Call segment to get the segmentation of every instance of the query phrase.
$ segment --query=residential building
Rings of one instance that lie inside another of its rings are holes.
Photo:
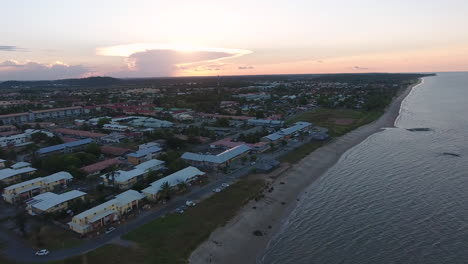
[[[79,130],[64,128],[58,128],[54,130],[54,132],[62,136],[67,136],[76,138],[83,139],[89,138],[97,140],[107,135],[105,134],[100,133],[96,133],[89,131]]]
[[[312,126],[312,123],[306,122],[296,122],[294,125],[287,128],[282,129],[277,132],[273,133],[262,138],[262,141],[269,142],[277,142],[281,140],[288,139],[300,132],[305,132],[309,130]]]
[[[132,152],[130,149],[117,147],[105,145],[103,146],[101,146],[100,149],[103,154],[114,156],[123,156],[128,153]]]
[[[217,155],[207,154],[202,154],[187,152],[182,155],[181,158],[189,163],[194,166],[199,167],[208,167],[212,168],[219,167],[224,167],[233,161],[246,155],[249,151],[250,147],[246,145],[240,145],[235,147],[234,147],[223,152]]]
[[[74,107],[56,108],[51,109],[43,110],[30,111],[28,112],[0,115],[0,120],[3,124],[7,125],[14,124],[19,124],[31,122],[34,122],[39,119],[45,119],[43,120],[52,119],[56,119],[72,117],[78,116],[82,114],[83,110],[81,106]]]
[[[114,131],[122,132],[129,131],[133,130],[133,128],[128,126],[115,124],[105,124],[103,127],[103,129]]]
[[[271,127],[273,128],[276,127],[280,128],[284,125],[284,121],[277,120],[259,119],[250,119],[247,121],[248,125],[258,126]]]
[[[52,192],[46,192],[33,197],[31,200],[27,201],[27,205],[26,209],[30,215],[39,215],[45,213],[52,213],[67,210],[70,203],[79,199],[84,200],[86,193],[75,190],[74,190],[60,194],[56,194]]]
[[[268,142],[259,142],[251,144],[245,142],[239,141],[234,141],[233,142],[231,138],[225,138],[212,143],[210,145],[211,148],[229,149],[242,145],[246,145],[250,147],[250,151],[253,152],[260,153],[264,152],[270,148],[270,146]]]
[[[5,166],[6,160],[0,159],[0,168],[5,168]]]
[[[141,163],[155,158],[159,155],[162,150],[159,146],[151,146],[153,147],[144,148],[137,151],[133,153],[128,154],[127,157],[128,161],[134,165],[137,165]]]
[[[183,183],[188,183],[192,182],[196,180],[200,177],[205,175],[205,173],[201,171],[197,168],[191,166],[186,168],[185,168],[165,177],[154,182],[150,184],[150,186],[142,190],[142,192],[149,200],[156,201],[159,197],[162,186],[166,183],[170,186],[169,187],[175,188],[178,184]]]
[[[9,185],[16,182],[20,181],[23,177],[32,175],[36,170],[37,169],[28,166],[16,168],[13,168],[14,164],[11,168],[0,169],[0,181],[2,184]]]
[[[46,177],[41,177],[33,179],[13,185],[4,188],[3,193],[3,197],[5,201],[12,204],[26,200],[44,192],[50,191],[57,187],[66,185],[71,182],[73,178],[71,174],[67,172],[62,171],[57,173],[50,175]]]
[[[157,160],[153,159],[142,163],[138,165],[133,169],[128,171],[124,171],[120,170],[114,172],[110,172],[105,175],[101,176],[105,185],[110,186],[116,187],[120,189],[129,189],[138,182],[142,180],[148,176],[149,172],[164,169],[164,161]]]
[[[118,166],[123,162],[116,158],[111,158],[113,159],[109,159],[102,161],[80,168],[80,170],[81,170],[87,174],[88,176],[92,175],[96,175],[101,173],[104,170],[113,166]]]
[[[134,190],[128,190],[118,195],[113,199],[83,212],[73,217],[71,222],[68,223],[69,227],[74,231],[80,234],[85,234],[97,230],[101,227],[108,225],[114,222],[119,221],[120,217],[131,212],[133,210],[138,208],[140,201],[146,197],[142,194]]]
[[[86,139],[78,140],[77,141],[69,142],[57,145],[47,147],[39,149],[36,153],[41,156],[52,154],[63,153],[69,153],[74,152],[78,150],[84,149],[84,147],[92,142],[93,142],[93,140],[89,138]]]

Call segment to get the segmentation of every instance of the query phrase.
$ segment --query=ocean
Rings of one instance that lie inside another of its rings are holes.
[[[297,206],[271,241],[260,263],[331,264],[422,263],[426,264],[457,263],[468,263],[468,73],[438,73],[437,76],[424,78],[424,82],[415,88],[402,103],[400,114],[395,123],[396,128],[388,128],[371,136],[345,153],[338,162],[308,188]],[[430,131],[408,131],[409,128],[430,128]]]

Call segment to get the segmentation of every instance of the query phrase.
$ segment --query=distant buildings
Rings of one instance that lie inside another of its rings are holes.
[[[82,149],[87,145],[94,141],[93,140],[89,138],[85,139],[70,142],[52,146],[47,147],[39,149],[36,153],[41,156],[60,153],[69,153]]]
[[[184,153],[181,158],[192,165],[198,167],[207,167],[211,168],[224,167],[233,161],[245,155],[249,152],[250,148],[246,145],[240,145],[235,147],[234,147],[223,152],[217,155],[207,154],[200,154],[188,152]]]
[[[155,158],[159,155],[162,150],[159,146],[152,146],[147,148],[143,148],[133,153],[128,154],[127,157],[128,161],[134,165],[137,165],[141,163]]]
[[[194,181],[206,174],[195,167],[187,167],[163,178],[156,181],[150,184],[150,186],[142,190],[142,193],[150,200],[155,201],[159,198],[163,185],[167,183],[169,187],[174,188],[181,183],[189,183]]]
[[[288,139],[295,135],[295,134],[300,132],[304,132],[308,130],[312,127],[312,123],[306,122],[298,122],[294,124],[294,125],[287,128],[282,129],[279,131],[266,136],[262,138],[262,141],[268,142],[272,142],[274,143],[284,139]]]
[[[56,133],[63,136],[70,136],[76,138],[82,139],[89,138],[97,140],[107,135],[105,134],[100,133],[96,133],[89,131],[79,130],[64,128],[58,128],[53,131]]]
[[[248,125],[259,126],[270,127],[274,128],[275,127],[281,127],[284,125],[284,121],[276,120],[258,119],[250,119],[247,121]]]
[[[15,124],[20,124],[30,122],[34,122],[41,119],[58,119],[71,117],[75,117],[80,115],[83,113],[83,109],[80,105],[75,107],[55,108],[53,109],[41,110],[19,113],[0,115],[0,120],[4,125]]]
[[[73,217],[71,222],[68,223],[70,229],[80,234],[85,234],[93,231],[117,221],[119,221],[120,217],[138,208],[141,200],[145,198],[144,195],[134,190],[128,190],[115,196],[115,198],[81,213]]]
[[[15,203],[23,201],[35,196],[41,193],[53,190],[56,187],[65,185],[72,181],[73,177],[70,173],[62,171],[45,177],[41,177],[33,179],[13,185],[4,188],[3,193],[3,197],[6,202],[11,203]]]
[[[28,200],[26,209],[30,215],[39,215],[45,213],[52,213],[62,211],[68,209],[69,204],[74,201],[80,199],[84,200],[86,193],[77,190],[73,190],[68,192],[60,194],[56,194],[51,192],[46,192],[38,195],[34,197],[29,201]]]
[[[99,174],[104,170],[113,166],[117,166],[121,164],[123,162],[116,158],[111,158],[113,159],[109,159],[102,161],[83,167],[80,169],[88,175],[95,175]]]

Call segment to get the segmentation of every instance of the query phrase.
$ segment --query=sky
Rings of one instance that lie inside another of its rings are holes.
[[[387,1],[365,0],[239,0],[235,1],[183,0],[160,1],[156,0],[84,0],[74,1],[52,0],[16,0],[2,2],[0,22],[0,80],[32,80],[55,79],[95,76],[109,76],[125,78],[142,77],[218,75],[285,74],[360,72],[421,72],[468,71],[468,0],[397,0]]]

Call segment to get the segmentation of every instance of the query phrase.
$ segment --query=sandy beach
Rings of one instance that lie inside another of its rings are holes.
[[[258,201],[251,201],[230,221],[223,227],[214,231],[207,240],[198,247],[191,255],[189,261],[194,264],[217,263],[256,263],[263,253],[272,237],[278,230],[289,214],[296,206],[306,188],[322,175],[337,162],[343,153],[361,142],[371,135],[382,130],[382,128],[394,127],[395,121],[399,114],[401,103],[417,84],[408,88],[398,95],[387,108],[384,114],[377,120],[330,142],[310,154],[298,163],[286,170],[273,180],[270,178],[273,191],[265,193],[265,198]],[[262,236],[252,235],[257,230],[263,232]]]

